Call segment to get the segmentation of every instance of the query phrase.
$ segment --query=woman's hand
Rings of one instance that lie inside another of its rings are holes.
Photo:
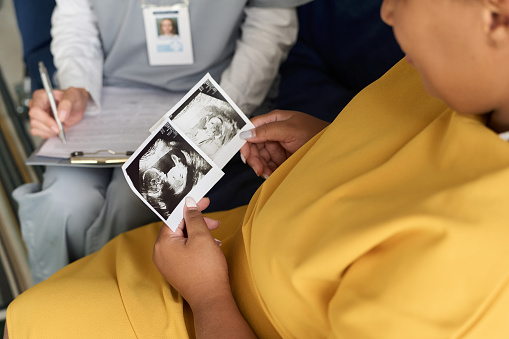
[[[153,260],[160,272],[166,279],[183,297],[193,307],[209,297],[215,296],[218,292],[231,294],[228,276],[228,271],[225,257],[217,243],[211,235],[209,230],[219,228],[219,221],[208,218],[204,218],[200,211],[206,208],[209,204],[209,200],[205,198],[193,206],[194,201],[187,198],[184,210],[184,219],[174,233],[167,225],[162,226],[154,247]]]
[[[220,248],[212,237],[209,230],[219,227],[219,222],[212,219],[204,218],[200,211],[207,207],[209,203],[209,199],[202,199],[197,205],[191,197],[186,199],[186,206],[184,210],[184,220],[174,234],[165,224],[161,229],[154,247],[153,260],[159,270],[170,284],[176,289],[189,304],[193,312],[196,337],[210,339],[219,338],[223,339],[234,338],[256,338],[254,333],[240,312],[231,291],[226,260]]]
[[[60,90],[54,90],[53,92],[57,106],[57,113],[64,127],[64,129],[77,123],[82,120],[89,98],[89,93],[84,89],[71,87],[64,91]],[[31,129],[31,134],[41,137],[45,139],[58,135],[59,129],[57,124],[53,117],[48,97],[44,89],[34,91],[32,98],[29,103],[30,108],[29,113]]]
[[[293,111],[275,110],[266,114],[255,117],[250,121],[255,125],[255,129],[241,133],[240,137],[248,141],[240,150],[243,158],[253,169],[257,175],[266,178],[290,156],[308,141],[322,130],[329,125],[329,123],[304,113]]]

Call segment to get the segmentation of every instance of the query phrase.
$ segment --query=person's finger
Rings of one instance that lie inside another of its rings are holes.
[[[281,110],[273,110],[271,112],[253,117],[254,118],[250,119],[251,123],[256,127],[263,125],[268,124],[279,121],[283,121],[286,120],[291,117],[292,113],[291,111]]]
[[[200,211],[202,211],[206,209],[210,204],[210,199],[206,197],[205,197],[201,199],[197,202],[197,206]]]
[[[184,238],[185,236],[184,230],[185,226],[185,221],[186,220],[182,219],[175,230],[173,232],[172,236],[176,237],[180,237]],[[171,230],[171,229],[169,225],[165,224],[167,227],[167,228]]]
[[[57,108],[58,115],[60,120],[64,123],[69,117],[74,109],[84,109],[82,101],[86,99],[82,96],[81,97],[79,90],[73,87],[71,87],[64,91],[58,90],[54,90],[54,95],[55,99],[58,103]]]
[[[198,205],[192,197],[186,197],[185,201],[184,216],[188,238],[200,236],[207,234],[212,238],[212,237],[202,214],[198,208]]]
[[[281,165],[291,154],[279,143],[271,142],[269,143],[265,143],[267,152],[271,155],[270,157],[270,161],[272,161],[279,165]]]
[[[257,176],[258,176],[262,173],[263,165],[263,164],[259,155],[258,147],[254,144],[250,144],[250,153],[251,155],[247,158],[246,159],[247,164],[251,167]]]
[[[279,166],[280,165],[272,161],[271,161],[269,162],[268,162],[266,171],[264,173],[268,175],[272,174]]]
[[[267,147],[268,145],[269,147],[269,143],[264,143],[264,147],[259,147],[259,155],[264,161],[266,163],[271,160],[271,155],[268,150]]]
[[[82,118],[88,102],[89,96],[88,92],[82,88],[70,87],[64,91],[59,90],[55,90],[54,93],[55,100],[58,102],[57,109],[58,115],[60,120],[67,125],[71,126],[79,122]]]
[[[246,142],[240,149],[240,153],[242,161],[246,164],[247,163],[247,159],[251,156],[250,143]]]
[[[184,237],[185,235],[184,231],[185,225],[185,221],[183,218],[181,221],[173,233],[175,233],[171,236],[178,237]],[[206,197],[203,197],[197,204],[197,208],[201,211],[202,211],[208,207],[210,203],[210,199]],[[219,225],[216,226],[214,222],[210,222],[210,226],[208,222],[207,221],[207,225],[211,230],[217,228]],[[213,219],[208,218],[208,219],[213,220]],[[169,226],[166,228],[170,228]],[[219,223],[218,220],[217,223]]]
[[[220,225],[220,221],[218,220],[207,217],[204,217],[205,222],[209,230],[213,230],[217,229]]]
[[[53,95],[56,101],[60,101],[66,94],[66,90],[54,89],[53,91]],[[69,90],[68,88],[67,92]]]
[[[296,131],[293,126],[285,122],[272,122],[272,123],[259,126],[254,129],[247,131],[243,132],[239,135],[242,139],[246,140],[250,143],[261,145],[268,142],[273,143],[278,143],[282,145],[287,145],[289,141],[294,140]]]
[[[76,100],[74,96],[68,92],[66,92],[59,101],[58,104],[57,108],[58,116],[62,123],[65,123],[72,111],[74,102]]]
[[[29,115],[31,127],[33,130],[33,134],[43,136],[49,137],[57,135],[59,131],[58,126],[53,118],[49,114],[48,112],[39,107],[34,107],[29,110]]]
[[[242,132],[239,136],[243,139],[254,143],[268,141],[266,140],[281,141],[287,137],[287,124],[282,122],[292,117],[292,112],[283,110],[274,110],[269,113],[257,116],[250,120],[255,127],[254,129]]]
[[[48,109],[49,107],[49,99],[44,89],[40,89],[35,91],[34,91],[32,95],[32,98],[29,103],[30,108],[35,107],[39,107],[44,109]]]
[[[173,232],[174,233],[166,224],[163,224],[159,232],[158,238],[159,237],[164,237],[168,236],[172,237],[174,236]]]
[[[49,99],[45,91],[41,90],[38,90],[33,93],[33,95],[30,106],[29,114],[33,130],[32,134],[40,136],[46,138],[54,136],[58,134],[59,130],[58,125],[54,119],[49,102]],[[43,128],[37,124],[32,123],[37,121],[50,128],[54,132],[50,133]],[[53,92],[62,92],[57,90],[56,90]]]
[[[31,128],[30,129],[30,133],[35,136],[38,136],[44,139],[47,139],[56,136],[57,134],[54,129],[41,122],[37,120],[31,120],[30,123]]]
[[[66,99],[59,102],[58,109],[57,108],[58,116],[59,118],[62,123],[66,123],[67,120],[72,110],[73,106],[71,101]]]
[[[177,238],[185,238],[184,227],[185,229],[185,220],[183,219],[179,224],[175,231],[171,231],[170,227],[168,225],[164,224],[166,229],[168,229],[169,230],[164,232],[167,233],[172,237]],[[210,231],[213,230],[217,229],[220,225],[220,221],[212,218],[204,217],[204,220],[207,226],[207,227]]]

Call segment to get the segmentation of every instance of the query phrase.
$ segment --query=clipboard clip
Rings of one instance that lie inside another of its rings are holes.
[[[70,162],[73,164],[118,164],[125,163],[128,159],[134,152],[132,151],[121,152],[117,152],[110,150],[99,150],[95,152],[90,152],[76,151],[71,153],[70,158]]]

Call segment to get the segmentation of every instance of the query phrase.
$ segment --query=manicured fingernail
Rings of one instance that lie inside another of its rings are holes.
[[[254,130],[246,130],[248,131],[244,131],[239,134],[240,139],[242,139],[244,140],[252,138],[255,135]]]
[[[219,240],[215,238],[214,237],[214,241],[219,245],[217,246],[222,246],[222,242]]]
[[[197,205],[195,201],[192,197],[186,197],[185,202],[186,206],[190,209],[196,209],[197,207]]]
[[[263,174],[263,178],[266,179],[270,178],[269,177],[269,175],[267,174]]]
[[[240,156],[243,163],[246,164],[246,160],[242,153],[240,153]]]
[[[61,121],[65,121],[69,115],[69,111],[65,110],[61,110],[59,113],[59,118]]]

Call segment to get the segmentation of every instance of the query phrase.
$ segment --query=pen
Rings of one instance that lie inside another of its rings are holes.
[[[39,63],[39,70],[43,86],[48,96],[50,105],[54,118],[57,123],[59,130],[59,137],[64,144],[66,144],[66,139],[64,129],[60,120],[58,117],[56,104],[53,93],[53,89],[51,83],[47,70],[44,65],[44,64],[41,60]]]

